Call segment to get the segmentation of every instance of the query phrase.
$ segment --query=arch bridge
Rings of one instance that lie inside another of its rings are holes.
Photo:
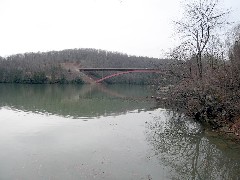
[[[163,73],[163,71],[159,69],[151,68],[80,68],[79,71],[83,71],[87,72],[94,71],[120,71],[116,73],[114,73],[112,74],[101,78],[95,81],[97,83],[99,83],[107,79],[118,76],[125,74],[134,73]]]

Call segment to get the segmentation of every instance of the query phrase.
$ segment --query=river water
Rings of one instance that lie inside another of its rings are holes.
[[[7,180],[17,179],[26,180],[44,180],[48,179],[63,180],[80,180],[105,179],[128,180],[192,179],[240,179],[240,146],[217,136],[213,133],[205,133],[199,124],[181,114],[160,107],[150,98],[154,93],[153,88],[148,86],[118,85],[97,85],[93,86],[87,85],[32,85],[0,84],[0,180]]]

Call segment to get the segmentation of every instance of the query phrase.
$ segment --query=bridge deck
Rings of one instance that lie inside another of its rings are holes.
[[[143,70],[150,70],[148,71],[154,70],[158,70],[160,69],[148,68],[80,68],[79,71],[128,71]]]

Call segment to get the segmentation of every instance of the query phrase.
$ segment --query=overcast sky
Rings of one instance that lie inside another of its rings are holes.
[[[173,25],[172,21],[181,15],[180,1],[176,0],[0,0],[0,56],[4,56],[18,53],[57,50],[73,48],[92,48],[123,52],[128,54],[155,57],[161,57],[162,50],[166,50],[174,46],[175,42],[172,36],[173,32]],[[233,12],[231,16],[232,20],[239,22],[240,18],[240,0],[226,0],[222,5],[226,8],[232,7]]]

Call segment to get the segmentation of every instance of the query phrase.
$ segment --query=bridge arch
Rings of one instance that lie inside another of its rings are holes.
[[[132,70],[128,71],[125,71],[112,74],[104,77],[95,81],[96,83],[100,83],[105,80],[110,78],[126,74],[133,73],[163,73],[162,71],[158,70]]]

